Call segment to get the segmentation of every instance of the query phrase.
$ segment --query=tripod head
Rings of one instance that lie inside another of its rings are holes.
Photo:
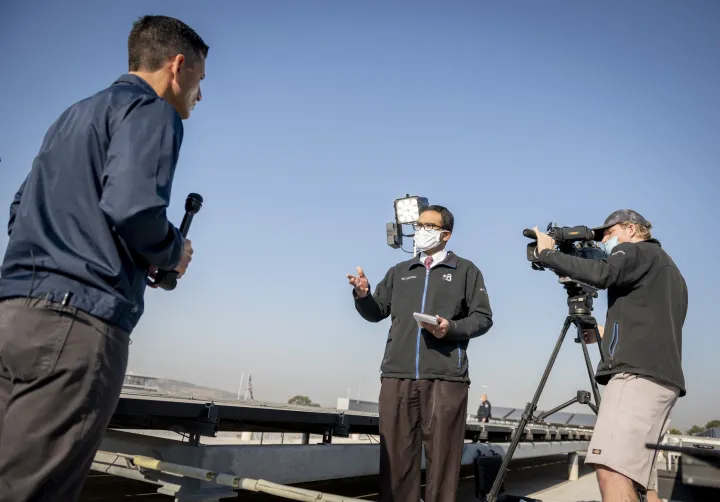
[[[597,289],[583,283],[564,277],[560,277],[558,282],[563,284],[568,296],[568,315],[582,317],[592,317],[593,305],[593,299],[598,297]]]

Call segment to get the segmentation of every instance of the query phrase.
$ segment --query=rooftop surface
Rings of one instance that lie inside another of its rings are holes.
[[[576,481],[568,481],[567,455],[528,460],[520,460],[513,462],[505,483],[507,493],[539,499],[545,502],[600,502],[600,494],[595,477],[590,469],[581,464],[580,478]],[[79,502],[107,502],[116,500],[152,502],[166,502],[173,499],[170,497],[155,494],[156,487],[150,484],[132,481],[117,477],[91,473]],[[326,483],[314,483],[305,487],[329,493],[358,498],[370,501],[376,500],[376,478],[364,478]],[[474,481],[471,475],[467,475],[460,481],[457,502],[479,502],[474,493]],[[243,492],[241,497],[226,500],[239,500],[250,502],[279,502],[288,500],[267,495]]]

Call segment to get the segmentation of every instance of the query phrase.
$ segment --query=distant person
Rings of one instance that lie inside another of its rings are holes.
[[[208,47],[190,27],[174,18],[147,15],[134,23],[128,39],[129,73],[121,76],[111,86],[71,106],[50,126],[30,171],[11,204],[8,228],[9,241],[0,273],[0,502],[72,501],[78,499],[93,458],[117,404],[127,366],[129,337],[144,310],[144,294],[148,278],[159,269],[176,270],[182,278],[192,257],[193,247],[167,219],[166,213],[183,136],[183,122],[201,97],[200,82],[204,77]]]
[[[603,241],[607,258],[599,261],[570,256],[554,250],[554,239],[535,228],[538,239],[537,251],[541,263],[559,274],[608,291],[608,310],[605,328],[599,327],[603,357],[597,369],[596,380],[606,386],[585,462],[595,467],[604,502],[613,501],[638,501],[637,487],[647,491],[648,501],[658,501],[655,468],[656,452],[645,448],[646,443],[658,443],[667,430],[671,411],[679,398],[687,394],[681,361],[682,349],[682,332],[688,306],[688,290],[684,279],[676,264],[651,234],[651,223],[634,210],[618,210],[609,215],[602,226],[595,228],[596,239]],[[596,343],[594,331],[585,333],[587,343]]]
[[[487,399],[487,395],[483,394],[481,397],[481,403],[479,407],[477,412],[477,416],[479,421],[485,423],[489,422],[490,418],[492,417],[491,410],[491,403]]]
[[[449,210],[441,206],[430,206],[423,209],[414,227],[418,255],[391,268],[371,295],[369,281],[359,266],[357,276],[347,275],[353,290],[356,309],[363,318],[371,322],[379,322],[390,316],[392,321],[381,366],[382,379],[379,403],[379,425],[381,442],[379,501],[417,502],[421,495],[421,459],[423,442],[425,446],[427,468],[425,500],[429,502],[455,502],[465,434],[469,380],[467,350],[469,340],[487,332],[493,324],[488,294],[480,270],[471,262],[445,249],[454,228],[454,218]],[[412,315],[416,312],[435,316],[439,324],[418,323]]]

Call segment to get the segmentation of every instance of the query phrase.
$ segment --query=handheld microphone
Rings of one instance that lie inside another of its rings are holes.
[[[201,209],[203,202],[202,196],[196,193],[191,193],[186,197],[185,208],[185,214],[181,223],[179,230],[183,238],[187,236],[194,216]],[[178,277],[178,272],[174,270],[170,271],[162,270],[158,270],[153,285],[169,291],[176,289]]]

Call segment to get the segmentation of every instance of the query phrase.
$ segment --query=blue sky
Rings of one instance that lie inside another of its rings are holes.
[[[385,246],[384,225],[393,218],[392,201],[408,193],[422,195],[453,210],[457,222],[450,248],[476,263],[485,275],[496,326],[469,347],[472,381],[470,406],[475,409],[484,391],[497,406],[522,406],[529,401],[566,315],[566,296],[553,273],[532,271],[525,260],[524,228],[554,221],[562,225],[597,225],[614,209],[631,207],[644,215],[687,279],[690,299],[682,352],[689,394],[678,404],[673,424],[684,427],[719,417],[716,309],[719,279],[717,231],[720,145],[720,69],[718,65],[720,6],[714,2],[514,2],[512,6],[487,2],[211,2],[5,2],[0,9],[0,44],[10,49],[0,84],[0,207],[6,207],[29,168],[47,128],[66,107],[108,85],[127,69],[126,42],[132,21],[145,13],[176,15],[197,30],[210,46],[203,100],[188,121],[169,214],[179,225],[187,192],[202,193],[206,202],[190,233],[197,253],[188,273],[175,292],[148,291],[146,314],[134,333],[129,369],[237,391],[240,375],[252,373],[255,398],[277,400],[301,393],[328,406],[347,394],[375,400],[388,323],[368,324],[355,313],[345,275],[362,264],[373,285],[406,254]],[[539,405],[546,408],[569,399],[579,389],[589,389],[579,346],[567,342]],[[596,302],[597,318],[604,319],[606,303],[604,292]],[[8,240],[0,235],[0,252]]]

